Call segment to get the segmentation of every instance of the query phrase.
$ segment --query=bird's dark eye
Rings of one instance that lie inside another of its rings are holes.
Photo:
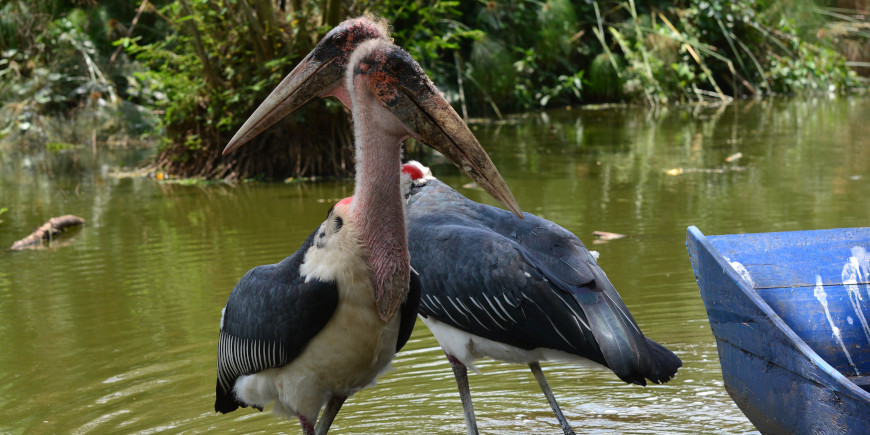
[[[396,74],[400,72],[401,68],[401,65],[395,60],[388,63],[388,67],[392,73]]]
[[[336,217],[336,220],[334,232],[339,232],[343,225],[343,221],[342,218],[338,217]]]

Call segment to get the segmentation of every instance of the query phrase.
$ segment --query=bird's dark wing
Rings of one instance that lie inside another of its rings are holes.
[[[566,351],[605,364],[603,357],[598,350],[583,311],[574,308],[570,295],[554,291],[541,273],[526,261],[516,243],[490,231],[454,225],[416,226],[412,219],[409,230],[409,244],[413,267],[420,272],[423,289],[419,311],[425,317],[431,316],[452,326],[478,336],[527,350],[542,347]]]
[[[518,241],[524,258],[544,275],[552,286],[571,296],[584,314],[593,333],[595,340],[609,367],[624,381],[645,385],[645,378],[658,383],[669,380],[681,365],[681,361],[673,353],[644,336],[618,293],[583,243],[573,234],[555,223],[527,214],[524,224],[519,225],[509,237]],[[503,222],[517,222],[504,213],[499,213]]]
[[[409,292],[405,301],[401,307],[401,314],[399,335],[397,341],[396,352],[399,352],[408,341],[412,333],[417,317],[418,308],[420,303],[421,291],[421,285],[419,275],[412,269],[410,277],[410,281]]]
[[[430,181],[425,187],[413,189],[409,206],[409,243],[413,267],[420,272],[424,287],[420,312],[476,335],[525,349],[545,347],[575,354],[608,366],[624,381],[645,384],[644,377],[659,382],[673,375],[680,364],[678,358],[668,351],[672,359],[664,358],[661,352],[654,352],[614,288],[582,242],[570,232],[551,222],[527,213],[522,221],[503,210],[470,201],[440,182]]]
[[[312,233],[299,250],[279,263],[256,267],[244,275],[230,294],[222,317],[217,360],[216,411],[226,413],[247,405],[238,401],[232,391],[235,381],[240,376],[286,365],[299,355],[307,344],[329,321],[338,303],[338,292],[335,283],[311,279],[306,282],[299,274],[299,268],[314,238]]]

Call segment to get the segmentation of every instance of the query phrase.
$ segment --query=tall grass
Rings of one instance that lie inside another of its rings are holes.
[[[642,82],[640,89],[628,89],[637,95],[641,89],[646,100],[652,104],[673,99],[686,101],[721,102],[737,96],[756,96],[820,91],[827,92],[845,92],[857,85],[855,73],[849,70],[843,57],[835,51],[832,41],[817,37],[812,33],[829,24],[810,1],[773,2],[761,11],[755,1],[726,2],[693,0],[685,7],[652,11],[647,20],[638,20],[633,1],[618,3],[606,13],[597,15],[596,29],[608,28],[611,39],[599,35],[598,40],[604,46],[615,40],[619,51],[606,51],[610,57],[625,61],[626,65],[620,72],[626,85]],[[800,20],[806,26],[801,29],[793,25],[797,20],[780,10],[787,6],[790,14],[812,14],[816,21]],[[615,19],[627,14],[631,19]]]

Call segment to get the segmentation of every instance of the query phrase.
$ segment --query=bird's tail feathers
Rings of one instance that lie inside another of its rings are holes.
[[[580,303],[589,322],[600,350],[609,368],[625,382],[645,386],[647,379],[655,383],[664,383],[671,379],[682,364],[681,360],[672,352],[663,346],[645,337],[614,289],[612,294],[606,291],[599,293],[600,298],[594,303]]]
[[[647,337],[647,343],[651,359],[650,371],[643,375],[651,381],[658,384],[665,383],[672,379],[675,375],[679,367],[682,367],[682,361],[673,352],[661,345]]]
[[[219,381],[216,390],[215,411],[224,414],[234,411],[240,407],[248,407],[248,405],[238,400],[233,392],[223,389]],[[254,408],[258,409],[259,411],[263,411],[263,407],[251,405]]]
[[[215,411],[224,414],[231,412],[237,409],[240,405],[236,399],[231,391],[230,392],[224,391],[218,383],[215,404]]]

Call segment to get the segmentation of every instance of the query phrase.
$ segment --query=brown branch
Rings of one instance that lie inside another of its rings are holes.
[[[213,89],[226,89],[229,85],[221,80],[221,79],[212,67],[211,62],[205,49],[195,20],[187,20],[188,24],[191,28],[196,52],[201,62],[207,80]],[[186,0],[181,0],[180,3],[184,11],[187,16],[193,17],[193,14]]]
[[[271,42],[271,35],[275,34],[278,30],[279,25],[276,19],[276,14],[271,0],[254,0],[254,6],[258,15],[264,24],[266,34],[270,36],[270,44]]]
[[[246,0],[241,0],[239,3],[247,19],[249,30],[250,28],[252,34],[250,40],[254,47],[254,51],[257,63],[259,64],[263,64],[272,58],[271,51],[271,47],[267,47],[267,41],[265,30],[254,13]]]
[[[341,19],[341,11],[343,4],[341,0],[328,0],[324,12],[324,23],[330,27],[334,27],[340,23]]]
[[[42,240],[50,240],[65,231],[67,227],[85,225],[85,219],[72,215],[66,215],[52,218],[28,236],[14,243],[10,248],[12,250],[18,250],[25,249],[33,245],[41,243]]]
[[[143,0],[140,5],[135,16],[132,21],[126,33],[126,37],[128,38],[133,34],[134,29],[137,24],[140,17],[143,12],[148,5],[148,0]],[[110,71],[118,56],[124,47],[122,43],[122,45],[118,45],[111,57],[105,70],[107,74]]]

